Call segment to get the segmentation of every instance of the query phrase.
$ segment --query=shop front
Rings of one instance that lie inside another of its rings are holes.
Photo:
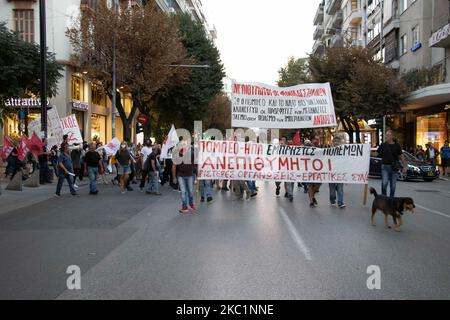
[[[440,149],[444,145],[445,141],[449,139],[449,120],[450,120],[448,112],[440,112],[442,113],[431,114],[418,116],[416,122],[416,144],[425,147],[426,144],[431,143],[435,148]]]
[[[83,139],[86,139],[86,125],[88,114],[89,109],[89,105],[88,100],[85,80],[79,74],[75,74],[71,76],[71,98],[69,102],[70,109],[70,113],[75,114]]]

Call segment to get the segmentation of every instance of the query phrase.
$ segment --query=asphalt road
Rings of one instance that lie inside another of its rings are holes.
[[[449,299],[450,292],[450,181],[437,181],[432,183],[418,182],[398,183],[398,196],[413,196],[417,205],[416,213],[405,216],[401,234],[384,228],[382,213],[377,215],[377,228],[369,225],[369,206],[362,206],[363,187],[346,185],[345,190],[347,209],[331,208],[328,201],[328,185],[323,185],[318,198],[320,207],[311,210],[304,191],[296,189],[294,203],[275,197],[273,184],[259,182],[260,194],[250,201],[233,201],[229,193],[219,192],[213,205],[199,205],[198,213],[183,215],[178,213],[179,206],[178,193],[163,187],[163,197],[155,198],[136,191],[121,195],[117,187],[101,185],[98,197],[88,195],[87,187],[81,188],[79,199],[66,194],[61,199],[51,198],[52,188],[45,199],[39,198],[38,202],[21,204],[17,210],[10,205],[0,212],[0,299],[369,299]],[[81,268],[81,290],[68,290],[66,269],[72,264]],[[367,267],[379,266],[381,273],[381,290],[367,289]],[[374,180],[370,183],[379,189],[380,181]]]

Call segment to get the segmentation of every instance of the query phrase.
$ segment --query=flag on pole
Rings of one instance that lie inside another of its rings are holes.
[[[44,154],[44,149],[43,151],[44,144],[42,141],[34,131],[33,134],[28,144],[28,146],[31,152],[36,155],[40,155]]]
[[[14,148],[14,145],[10,137],[6,136],[4,136],[3,146],[0,152],[1,157],[3,161],[6,161],[8,157]]]
[[[172,125],[171,129],[165,139],[163,143],[163,145],[161,149],[161,154],[160,158],[163,159],[172,159],[172,152],[174,147],[179,143],[179,139],[177,135],[176,130],[174,125]]]
[[[110,156],[115,155],[120,148],[120,142],[117,138],[113,138],[108,144],[101,147],[96,150],[98,151],[102,149],[105,150],[107,156]]]
[[[21,161],[23,161],[28,153],[29,151],[30,153],[29,143],[28,138],[24,135],[22,135],[18,151],[18,159]]]

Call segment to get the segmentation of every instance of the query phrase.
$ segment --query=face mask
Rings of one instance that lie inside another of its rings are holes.
[[[125,145],[121,145],[121,148],[125,149],[127,146]]]

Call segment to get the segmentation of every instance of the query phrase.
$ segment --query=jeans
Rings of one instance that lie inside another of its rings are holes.
[[[194,176],[184,177],[179,176],[178,179],[178,183],[180,188],[181,194],[181,198],[182,204],[183,206],[187,206],[189,201],[189,205],[194,203]]]
[[[60,172],[58,178],[58,180],[56,192],[57,195],[60,195],[64,179],[66,179],[69,185],[71,195],[72,194],[76,194],[76,192],[74,188],[72,176],[63,172]]]
[[[210,180],[200,180],[199,182],[200,184],[201,198],[212,197],[212,193],[211,190],[212,189],[211,182]]]
[[[147,187],[146,192],[157,193],[159,193],[159,183],[158,174],[154,172],[149,172],[148,174],[149,178],[149,182],[147,185]]]
[[[256,193],[256,181],[247,181],[247,185],[250,191],[251,194],[252,192],[252,195],[255,191]]]
[[[337,194],[338,205],[343,205],[344,203],[344,184],[340,183],[331,183],[329,184],[330,194],[330,202],[331,204],[335,204],[336,202],[336,196]]]
[[[93,193],[97,192],[97,187],[96,183],[99,172],[99,168],[97,167],[88,167],[88,175],[90,182],[90,192]]]
[[[387,197],[387,192],[388,182],[390,185],[390,196],[391,198],[395,197],[396,186],[397,178],[397,173],[393,168],[391,165],[382,165],[382,171],[381,169],[382,177],[382,194]]]

